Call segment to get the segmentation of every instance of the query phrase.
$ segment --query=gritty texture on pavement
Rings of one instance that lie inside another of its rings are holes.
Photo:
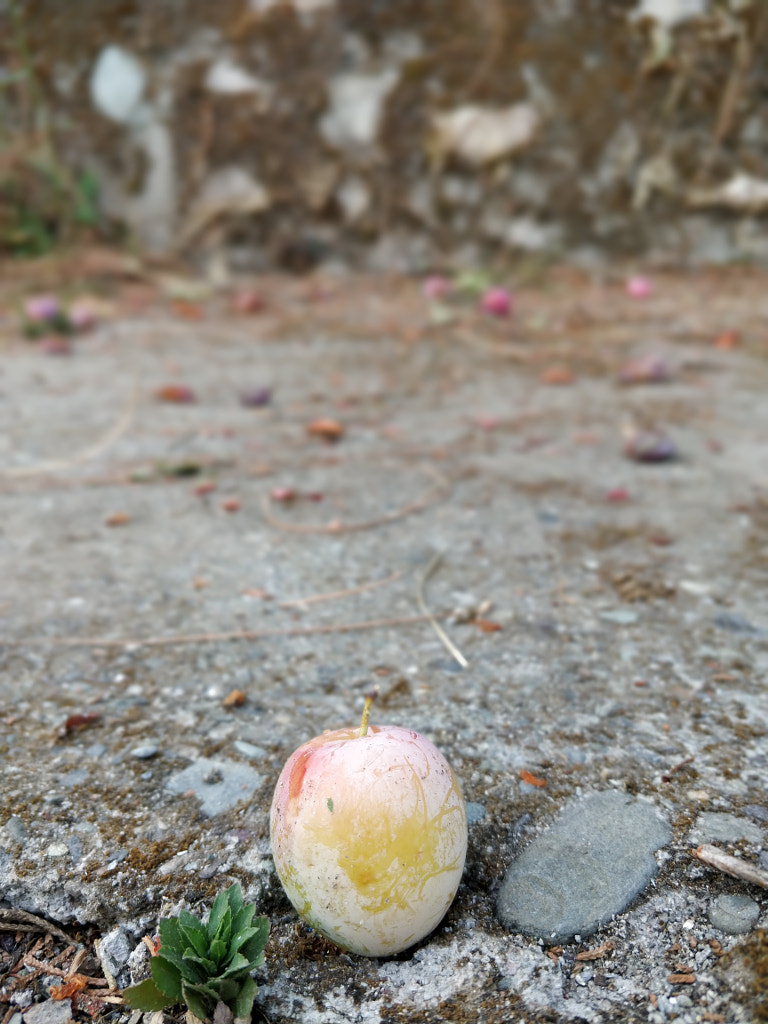
[[[528,1021],[754,1021],[765,1006],[767,894],[698,862],[692,852],[704,841],[766,867],[768,720],[768,455],[765,280],[742,272],[661,277],[645,304],[627,298],[621,282],[556,273],[519,291],[514,320],[498,322],[459,308],[453,323],[433,323],[416,282],[342,279],[265,282],[266,312],[236,319],[216,296],[191,320],[162,300],[124,311],[78,341],[70,358],[51,358],[17,336],[6,317],[0,374],[0,905],[43,915],[63,928],[107,934],[119,985],[146,974],[145,934],[182,905],[202,913],[218,890],[236,878],[273,924],[256,1003],[272,1022]],[[470,846],[463,883],[446,918],[429,939],[392,960],[349,957],[300,926],[273,872],[267,814],[280,767],[295,748],[320,731],[354,723],[373,683],[381,690],[373,719],[423,731],[450,760],[471,803]],[[649,864],[648,883],[620,914],[596,901],[597,933],[554,943],[505,929],[496,916],[496,899],[510,865],[541,842],[564,808],[582,806],[579,834],[588,835],[590,802],[596,793],[625,794],[668,825],[659,845],[640,835],[636,855]],[[630,421],[666,431],[679,457],[650,465],[626,457],[622,429]],[[627,358],[651,351],[665,358],[669,380],[626,386],[616,380]],[[424,617],[420,593],[467,662],[464,670]],[[195,403],[159,402],[156,390],[172,382],[194,388]],[[306,428],[321,417],[344,426],[335,444]],[[239,403],[242,390],[270,387],[272,401],[256,409]]]

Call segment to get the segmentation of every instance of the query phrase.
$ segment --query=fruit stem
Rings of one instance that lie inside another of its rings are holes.
[[[374,689],[371,693],[366,694],[359,733],[359,737],[365,737],[367,734],[371,707],[378,695],[378,689]]]

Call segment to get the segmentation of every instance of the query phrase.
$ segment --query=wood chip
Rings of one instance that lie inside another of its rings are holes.
[[[245,693],[238,689],[234,689],[222,700],[222,706],[226,708],[231,708],[240,707],[245,703],[246,697]]]
[[[590,950],[583,951],[577,954],[575,958],[576,961],[590,961],[602,958],[608,953],[615,949],[615,942],[608,940],[600,946]]]
[[[710,844],[702,844],[695,851],[695,856],[704,863],[717,869],[731,876],[764,888],[768,888],[768,872],[751,863],[725,853],[718,848]]]
[[[695,974],[687,973],[674,973],[668,976],[667,981],[672,984],[693,984],[696,980]]]

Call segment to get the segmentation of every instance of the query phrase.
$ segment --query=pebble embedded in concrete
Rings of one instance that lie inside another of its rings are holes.
[[[750,931],[757,922],[761,909],[755,900],[745,894],[722,894],[713,901],[709,910],[709,919],[712,926],[730,934],[744,934]]]
[[[587,937],[625,908],[645,887],[658,870],[654,852],[670,840],[671,830],[652,804],[616,791],[604,791],[569,804],[553,825],[535,839],[509,868],[497,901],[497,914],[507,928],[548,940],[566,941],[577,934]]]
[[[724,842],[737,842],[743,839],[751,843],[762,845],[764,840],[764,834],[761,828],[752,822],[733,814],[722,812],[702,812],[696,820],[691,836],[694,841],[701,842],[719,841]]]
[[[191,792],[200,799],[202,812],[207,816],[211,817],[233,807],[250,796],[264,779],[247,764],[225,760],[214,760],[206,758],[198,758],[185,768],[168,779],[167,788],[171,793],[180,794]]]

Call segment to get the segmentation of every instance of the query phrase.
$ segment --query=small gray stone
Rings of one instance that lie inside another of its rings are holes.
[[[712,903],[709,910],[709,920],[714,927],[729,934],[743,934],[749,932],[757,922],[760,912],[759,906],[755,901],[745,894],[724,894],[717,897]]]
[[[742,808],[743,812],[762,822],[768,822],[768,807],[761,805],[749,804],[751,805],[746,805]]]
[[[159,747],[151,744],[147,744],[138,746],[131,751],[131,756],[137,759],[146,760],[153,758],[159,753]]]
[[[28,830],[23,820],[16,815],[12,815],[6,822],[4,827],[9,838],[15,841],[20,842],[26,838]]]
[[[127,933],[122,927],[118,926],[105,934],[98,945],[98,955],[104,969],[116,979],[121,986],[127,983],[128,977],[124,973],[131,955],[133,944],[129,939]]]
[[[68,856],[69,854],[69,848],[65,842],[54,842],[47,847],[45,853],[48,858],[55,859]]]
[[[737,842],[742,839],[761,846],[763,842],[763,831],[756,825],[748,820],[729,813],[719,812],[702,812],[697,818],[691,837],[696,841],[710,842],[714,840],[725,842]]]
[[[481,820],[486,816],[486,807],[480,803],[470,801],[466,803],[467,820],[469,825],[475,824]]]
[[[605,621],[619,625],[630,625],[638,622],[638,614],[632,610],[626,609],[616,609],[605,611],[600,613],[600,618]]]
[[[60,1000],[49,999],[43,1002],[34,1004],[24,1011],[23,1017],[25,1024],[67,1024],[72,1018],[71,1000],[66,999]]]
[[[743,616],[737,613],[727,612],[722,612],[713,616],[713,624],[717,627],[723,630],[736,633],[756,633],[760,631],[748,620]]]
[[[497,914],[507,928],[545,939],[567,940],[577,934],[586,937],[621,911],[642,891],[658,870],[653,852],[669,841],[671,834],[668,824],[659,817],[654,805],[615,791],[608,791],[591,795],[568,805],[553,825],[531,843],[509,869],[498,897]]]
[[[262,776],[246,764],[225,760],[215,760],[199,757],[186,768],[172,776],[166,786],[171,793],[180,794],[192,791],[200,799],[202,812],[210,817],[235,807],[238,803],[250,796],[263,780]]]
[[[262,747],[243,740],[238,740],[233,743],[234,750],[246,757],[256,760],[262,759],[267,756],[267,751]]]

